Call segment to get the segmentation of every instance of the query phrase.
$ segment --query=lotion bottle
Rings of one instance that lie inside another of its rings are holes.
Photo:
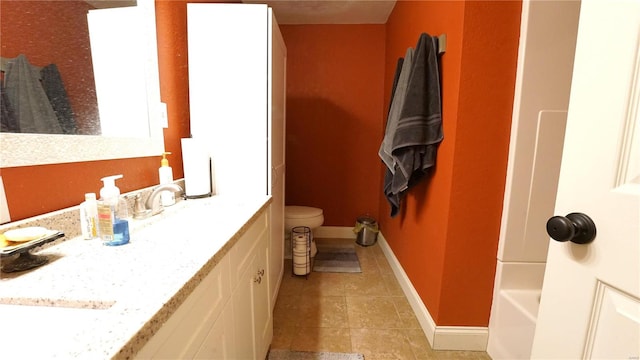
[[[159,169],[159,182],[161,185],[165,184],[169,184],[173,182],[173,176],[172,169],[166,156],[171,154],[171,152],[163,152],[162,156],[161,165]],[[166,190],[160,193],[160,198],[162,206],[170,206],[175,204],[175,195],[173,191]]]
[[[108,243],[114,240],[114,229],[116,208],[119,201],[120,192],[119,188],[115,186],[115,180],[124,177],[121,175],[113,175],[101,179],[103,182],[103,186],[100,191],[100,200],[97,205],[98,219],[98,229],[100,238],[106,243]]]
[[[98,235],[98,219],[96,195],[95,193],[86,193],[84,202],[80,204],[80,218],[81,230],[83,239],[87,239],[87,240],[96,238]]]

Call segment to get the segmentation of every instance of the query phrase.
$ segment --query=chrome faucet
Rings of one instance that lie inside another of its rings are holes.
[[[160,194],[164,191],[182,192],[183,190],[179,185],[172,183],[168,184],[162,184],[155,188],[146,200],[145,205],[146,210],[150,211],[151,215],[155,214],[154,209],[154,205],[156,198],[158,198]]]

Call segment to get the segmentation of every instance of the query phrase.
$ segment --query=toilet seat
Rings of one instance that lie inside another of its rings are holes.
[[[285,206],[284,224],[286,233],[290,232],[293,227],[300,226],[305,226],[311,228],[312,230],[322,225],[324,221],[323,209],[305,206]]]
[[[311,229],[311,239],[313,239],[313,231],[324,223],[323,209],[306,206],[292,206],[285,206],[284,226],[285,228],[285,243],[290,240],[291,232],[294,227],[303,226]],[[315,256],[317,252],[315,241],[312,240],[311,247],[311,257]],[[291,255],[288,252],[291,247],[286,245],[285,258],[290,258]]]
[[[319,208],[310,207],[306,206],[285,206],[285,218],[296,219],[301,219],[314,217],[318,216],[323,215],[323,210]]]

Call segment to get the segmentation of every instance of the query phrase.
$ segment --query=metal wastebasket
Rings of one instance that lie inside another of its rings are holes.
[[[356,226],[353,230],[357,235],[356,243],[362,246],[370,246],[376,243],[379,230],[378,225],[375,219],[369,216],[364,215],[357,218]]]

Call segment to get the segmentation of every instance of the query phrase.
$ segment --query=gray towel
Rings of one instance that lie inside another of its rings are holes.
[[[14,111],[11,105],[8,100],[8,97],[5,90],[3,85],[0,83],[0,132],[20,132],[18,121]]]
[[[40,69],[30,64],[25,56],[21,54],[17,57],[9,62],[5,75],[5,84],[8,101],[13,108],[17,119],[20,132],[25,133],[56,134],[62,133],[57,117],[40,82]]]
[[[413,56],[414,50],[408,47],[403,61],[399,61],[400,71],[396,68],[396,73],[399,73],[397,80],[394,80],[393,96],[392,98],[386,126],[385,135],[378,154],[391,172],[395,174],[395,168],[396,162],[392,154],[392,149],[394,138],[400,119],[401,112],[404,105],[405,97],[413,62]]]
[[[437,147],[443,138],[441,111],[441,98],[438,59],[437,39],[423,33],[420,37],[413,55],[413,62],[404,93],[404,97],[395,128],[391,129],[391,157],[393,161],[392,166],[386,161],[387,166],[384,183],[384,193],[391,206],[391,217],[398,215],[401,201],[407,190],[428,174],[435,164]],[[394,101],[401,88],[395,91]],[[398,81],[398,88],[402,85]]]
[[[52,106],[64,134],[76,134],[77,132],[74,114],[60,74],[56,65],[54,64],[50,64],[41,69],[41,84]]]

